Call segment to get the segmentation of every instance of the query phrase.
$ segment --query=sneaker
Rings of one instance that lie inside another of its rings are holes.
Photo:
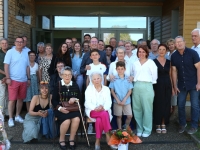
[[[122,129],[126,129],[127,127],[127,125],[125,123],[122,127]]]
[[[189,134],[193,134],[197,132],[197,128],[191,128],[186,132]]]
[[[142,137],[149,137],[150,134],[144,134],[143,132]]]
[[[8,125],[9,127],[13,127],[14,126],[14,122],[12,118],[11,117],[8,121]]]
[[[181,126],[179,127],[179,131],[177,132],[182,133],[184,132],[187,125],[187,123],[185,126]]]
[[[19,115],[15,117],[15,121],[21,123],[23,123],[24,119],[23,121],[23,117],[22,119],[21,116],[19,116]]]
[[[88,134],[94,133],[93,132],[93,128],[92,124],[89,124],[88,131],[87,130]]]

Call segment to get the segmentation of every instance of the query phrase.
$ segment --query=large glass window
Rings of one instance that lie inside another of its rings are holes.
[[[146,28],[146,17],[101,17],[101,28]]]
[[[55,16],[54,18],[55,24],[54,24],[55,26],[53,27],[58,28],[98,28],[98,17],[86,17],[78,16],[74,17],[70,16]]]

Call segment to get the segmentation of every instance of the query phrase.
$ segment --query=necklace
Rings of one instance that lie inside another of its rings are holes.
[[[69,86],[67,86],[68,91],[69,93]]]

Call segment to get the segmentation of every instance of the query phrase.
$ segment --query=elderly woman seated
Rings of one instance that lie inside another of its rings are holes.
[[[41,135],[46,135],[47,138],[52,138],[51,136],[53,131],[52,126],[53,117],[53,113],[52,109],[48,109],[50,108],[50,101],[51,97],[49,97],[48,83],[42,82],[40,84],[40,95],[37,95],[33,96],[33,97],[30,104],[29,113],[26,114],[23,124],[24,129],[22,134],[22,138],[24,142],[25,143],[30,141],[34,139],[40,139],[41,137]]]
[[[103,130],[106,134],[106,141],[108,142],[110,138],[110,136],[109,132],[111,129],[111,127],[110,122],[112,118],[111,111],[111,97],[109,88],[103,85],[102,84],[102,78],[103,80],[102,74],[97,72],[93,72],[90,77],[92,81],[93,84],[89,85],[86,90],[85,93],[85,110],[86,114],[91,120],[95,122],[96,138],[95,146],[95,150],[100,150],[100,140]],[[111,146],[111,148],[116,148],[113,146]]]
[[[72,78],[72,70],[70,67],[66,66],[61,70],[61,74],[62,80],[58,82],[57,87],[53,89],[52,104],[54,106],[55,110],[54,112],[60,124],[60,132],[59,143],[60,147],[62,150],[66,150],[67,149],[65,141],[65,135],[69,128],[70,124],[71,124],[70,134],[69,141],[69,148],[73,150],[75,149],[75,144],[74,139],[79,126],[80,120],[80,114],[78,110],[77,111],[69,112],[66,108],[62,106],[60,99],[60,95],[62,97],[61,99],[69,102],[69,104],[73,104],[77,99],[80,99],[80,93],[79,88],[77,84],[71,80]]]

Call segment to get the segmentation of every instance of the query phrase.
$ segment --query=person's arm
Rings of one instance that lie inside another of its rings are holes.
[[[114,89],[111,88],[111,93],[114,98],[117,102],[119,105],[121,102],[116,95]]]
[[[123,106],[126,102],[126,101],[131,94],[132,92],[131,88],[127,93],[125,97],[123,99],[121,103]]]
[[[11,80],[9,70],[9,64],[6,64],[5,62],[4,67],[6,78],[6,82],[9,86],[11,84]]]
[[[30,85],[31,80],[30,77],[30,68],[31,67],[27,66],[26,71],[28,80],[27,81],[29,87]]]
[[[39,116],[43,117],[43,113],[41,111],[35,112],[33,111],[37,103],[39,97],[37,96],[39,95],[37,95],[33,96],[33,97],[30,104],[29,113],[31,116]]]
[[[80,71],[81,74],[83,74],[87,71],[85,69],[86,65],[86,61],[87,57],[86,59],[87,54],[87,52],[83,57],[81,64]]]
[[[0,74],[6,75],[4,71],[0,69]]]
[[[178,88],[177,87],[177,70],[175,66],[172,66],[171,68],[172,76],[172,80],[175,94],[177,95],[177,92],[180,92]]]
[[[87,88],[90,82],[89,75],[87,75],[86,84],[86,86]]]
[[[175,94],[173,84],[172,77],[172,73],[171,69],[172,71],[171,64],[170,62],[170,69],[169,73],[171,85],[172,87],[172,96],[176,95]]]
[[[197,91],[200,90],[200,62],[199,62],[195,64],[194,64],[197,70],[197,82],[196,89]]]
[[[152,83],[155,84],[157,83],[158,73],[156,64],[155,64],[153,60],[150,65],[150,68],[152,76]]]

